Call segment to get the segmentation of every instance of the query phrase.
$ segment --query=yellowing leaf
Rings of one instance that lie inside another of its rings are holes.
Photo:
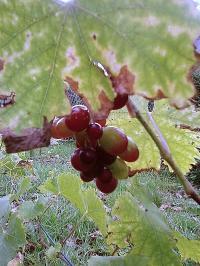
[[[108,244],[114,244],[120,247],[124,247],[128,245],[132,247],[132,249],[126,258],[127,265],[131,265],[131,260],[133,256],[144,257],[144,265],[152,266],[169,265],[181,265],[180,261],[178,257],[173,250],[175,243],[172,238],[171,232],[167,224],[159,211],[155,205],[149,202],[147,207],[145,201],[138,202],[137,198],[134,198],[130,193],[126,192],[116,201],[112,214],[117,217],[116,221],[112,222],[109,227]],[[145,262],[145,258],[149,259]]]
[[[180,233],[176,232],[174,233],[176,241],[177,239],[177,243],[176,245],[179,250],[180,253],[183,260],[190,259],[196,262],[196,263],[200,263],[200,241],[198,240],[190,240],[181,235]]]
[[[57,0],[16,0],[6,1],[0,2],[0,58],[1,62],[0,79],[1,95],[9,95],[12,90],[16,93],[15,104],[7,108],[1,108],[1,117],[0,126],[21,127],[35,126],[42,122],[42,115],[46,115],[51,118],[55,115],[60,115],[68,110],[64,93],[64,78],[69,77],[73,82],[80,93],[87,97],[90,104],[95,111],[101,110],[105,103],[114,98],[114,91],[104,66],[108,67],[116,76],[125,65],[135,77],[135,93],[149,97],[157,98],[164,95],[170,98],[177,105],[182,105],[185,100],[194,94],[187,78],[187,74],[194,61],[192,41],[199,35],[199,24],[200,20],[193,2],[167,0],[114,0],[84,0],[70,1],[65,4]]]
[[[199,133],[185,129],[180,129],[179,125],[183,123],[187,124],[192,127],[200,123],[200,113],[195,111],[191,108],[186,109],[183,111],[178,111],[168,105],[167,100],[160,100],[159,102],[155,102],[155,107],[152,116],[167,142],[173,156],[177,163],[185,174],[190,168],[192,163],[195,163],[195,158],[199,158],[200,155],[197,149],[200,145]],[[136,162],[129,164],[133,169],[150,168],[154,168],[159,169],[160,165],[160,154],[154,142],[140,123],[135,119],[130,119],[127,111],[124,109],[120,111],[111,113],[109,119],[109,123],[123,129],[127,135],[133,138],[139,148],[140,154],[139,158]],[[134,104],[136,104],[148,123],[148,124],[152,125],[150,120],[146,113],[147,109],[147,101],[138,97],[133,97]]]

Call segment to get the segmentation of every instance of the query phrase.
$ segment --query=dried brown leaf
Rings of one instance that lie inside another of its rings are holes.
[[[51,131],[50,132],[51,126],[51,122],[48,122],[46,118],[44,118],[43,128],[28,128],[24,129],[20,135],[15,134],[13,131],[8,128],[6,129],[1,132],[2,135],[2,139],[5,145],[7,154],[8,153],[14,153],[31,150],[37,148],[46,147],[50,145]]]

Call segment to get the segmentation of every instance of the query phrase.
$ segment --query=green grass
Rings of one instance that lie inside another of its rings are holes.
[[[41,242],[41,232],[45,241],[49,246],[62,240],[69,235],[62,252],[76,265],[87,265],[87,261],[91,255],[108,255],[108,248],[103,238],[100,234],[94,223],[86,219],[80,221],[81,215],[79,211],[72,206],[70,202],[60,197],[51,196],[47,196],[48,207],[39,220],[34,221],[26,224],[27,236],[27,242],[33,244],[35,250],[31,251],[26,247],[24,266],[41,266],[45,265],[52,266],[66,265],[58,259],[51,261],[45,256],[45,249]],[[185,197],[181,186],[173,175],[164,169],[161,173],[151,172],[147,172],[139,175],[140,182],[145,185],[149,189],[153,196],[154,203],[161,209],[169,222],[172,228],[180,232],[190,239],[200,239],[200,210],[195,202]],[[49,177],[54,177],[62,172],[69,171],[75,173],[70,164],[70,157],[74,149],[74,142],[66,142],[36,151],[31,156],[33,167],[33,171],[29,172],[32,182],[32,187],[21,199],[21,201],[37,198],[40,193],[38,187]],[[15,193],[18,189],[19,184],[23,177],[13,178],[7,170],[1,168],[0,191],[0,196],[11,193]],[[122,181],[114,193],[102,199],[107,207],[111,208],[117,198],[126,188],[126,181]],[[30,153],[22,154],[24,158],[30,158]],[[190,266],[197,265],[188,261],[185,265]],[[42,224],[42,230],[38,231],[38,223]],[[74,226],[75,230],[71,233]]]

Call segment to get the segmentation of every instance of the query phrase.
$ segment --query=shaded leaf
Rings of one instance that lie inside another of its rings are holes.
[[[25,177],[27,178],[23,178],[23,180],[22,180],[18,189],[17,196],[18,197],[22,196],[22,195],[30,189],[31,185],[31,181],[29,177]]]
[[[146,266],[148,261],[148,258],[146,257],[138,256],[129,254],[128,256],[108,256],[104,257],[96,256],[91,257],[88,262],[88,266],[127,266],[131,266],[135,265],[140,266]]]
[[[179,107],[185,105],[185,100],[194,94],[186,75],[189,69],[195,62],[192,43],[199,33],[199,24],[200,20],[193,2],[184,1],[147,0],[128,0],[124,1],[120,0],[93,1],[87,0],[71,1],[65,4],[60,1],[47,0],[41,1],[14,0],[12,1],[1,1],[0,8],[0,23],[1,27],[0,46],[0,57],[6,64],[0,76],[0,86],[5,92],[11,87],[16,93],[16,104],[6,109],[1,111],[1,127],[7,125],[14,128],[20,125],[31,126],[40,124],[42,115],[47,115],[51,118],[55,115],[61,115],[67,111],[63,80],[67,77],[74,81],[80,94],[85,96],[95,112],[103,110],[103,106],[115,97],[112,83],[104,70],[108,68],[116,77],[126,65],[130,73],[135,76],[136,83],[134,87],[135,93],[151,98],[160,98],[165,96],[173,99],[173,103]]]
[[[88,266],[124,266],[126,265],[124,261],[124,257],[110,256],[105,257],[99,256],[93,256],[89,259],[88,264]]]
[[[16,255],[18,248],[23,246],[25,243],[25,233],[24,228],[20,220],[20,219],[13,215],[12,215],[8,223],[7,230],[3,232],[0,228],[0,250],[1,266],[7,266],[7,263]]]
[[[42,214],[45,208],[44,204],[40,201],[39,200],[36,202],[30,201],[26,201],[21,204],[18,209],[17,213],[20,218],[24,220],[31,220]]]
[[[0,199],[0,221],[3,217],[6,218],[9,213],[11,209],[10,205],[9,196],[5,196],[1,198]]]
[[[37,148],[46,147],[50,145],[51,131],[50,132],[51,127],[51,123],[48,123],[47,119],[45,117],[44,120],[43,129],[37,128],[28,128],[23,131],[20,135],[17,135],[9,129],[4,130],[2,133],[2,139],[5,145],[7,154],[8,153],[17,153],[23,151],[28,151]]]

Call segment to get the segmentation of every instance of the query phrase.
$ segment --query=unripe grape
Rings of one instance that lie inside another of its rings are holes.
[[[112,155],[118,155],[122,153],[126,150],[128,144],[128,140],[126,135],[125,135],[123,131],[115,127],[111,126],[108,126],[103,129],[103,134],[100,140],[99,141],[101,147],[108,153]]]
[[[129,170],[128,166],[126,164],[122,159],[118,158],[117,158],[114,163],[108,166],[109,170],[111,171],[113,176],[115,176],[116,179],[126,179],[128,178]]]

